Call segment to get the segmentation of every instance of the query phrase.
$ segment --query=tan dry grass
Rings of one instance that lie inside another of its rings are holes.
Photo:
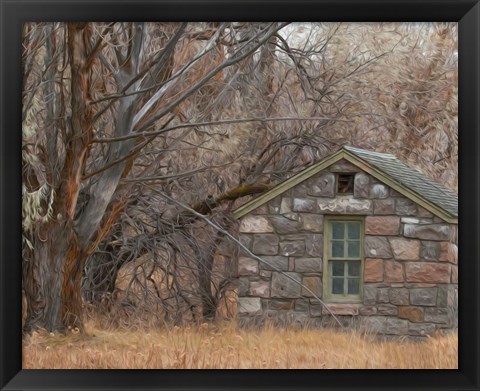
[[[423,342],[381,342],[352,332],[344,333],[331,330],[283,330],[268,328],[257,331],[238,330],[233,323],[214,327],[205,324],[198,327],[189,327],[158,330],[136,331],[102,330],[89,326],[89,333],[85,335],[71,334],[66,336],[42,333],[36,333],[25,338],[23,352],[23,368],[63,368],[108,369],[112,368],[133,369],[194,369],[275,368],[292,369],[296,368],[341,369],[352,368],[453,369],[458,368],[458,338],[456,334],[440,335]]]

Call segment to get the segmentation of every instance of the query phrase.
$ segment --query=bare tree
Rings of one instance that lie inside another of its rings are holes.
[[[430,173],[452,172],[456,162],[456,141],[432,147],[428,161],[411,157],[425,155],[417,142],[456,136],[455,31],[450,25],[430,25],[425,28],[398,25],[237,23],[168,24],[118,23],[52,24],[30,23],[24,29],[23,159],[24,197],[24,288],[27,300],[27,330],[45,328],[53,331],[82,326],[82,288],[85,299],[98,303],[107,299],[127,313],[138,315],[138,308],[149,308],[163,317],[163,321],[212,320],[235,286],[236,247],[223,239],[235,233],[236,225],[230,214],[241,200],[264,191],[345,143],[390,152],[406,146],[403,155]],[[220,231],[199,216],[207,216]]]
[[[199,26],[132,23],[71,23],[67,24],[26,24],[24,35],[24,155],[25,213],[32,206],[36,213],[24,218],[24,238],[31,250],[25,252],[24,285],[27,301],[26,330],[41,327],[51,330],[82,326],[81,279],[86,260],[109,231],[128,200],[130,184],[120,183],[120,179],[130,174],[137,175],[155,168],[134,166],[135,157],[160,135],[172,131],[167,127],[174,121],[183,121],[182,107],[193,100],[224,70],[236,66],[250,56],[285,24],[273,23],[256,28],[245,38],[244,34],[236,34],[234,27],[226,23],[205,28],[206,34],[198,44]],[[194,56],[181,55],[190,50],[190,45],[199,46]],[[231,55],[224,55],[223,40],[231,46]]]

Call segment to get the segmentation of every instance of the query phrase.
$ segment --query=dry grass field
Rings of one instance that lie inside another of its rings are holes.
[[[233,323],[216,326],[202,325],[198,327],[175,327],[169,330],[102,330],[89,322],[86,335],[72,333],[68,335],[38,333],[25,337],[23,351],[23,368],[30,369],[36,368],[135,369],[229,369],[271,368],[288,369],[304,368],[327,369],[378,369],[382,368],[395,369],[453,369],[458,368],[458,334],[439,335],[422,342],[397,341],[384,342],[352,332],[344,333],[331,330],[280,330],[267,327],[258,331],[238,330]]]

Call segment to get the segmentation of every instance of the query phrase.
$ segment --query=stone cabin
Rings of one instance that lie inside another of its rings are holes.
[[[239,233],[241,243],[265,262],[261,262],[242,248],[238,261],[239,285],[238,311],[239,321],[242,326],[262,323],[266,318],[281,324],[297,324],[319,326],[333,324],[331,313],[346,324],[356,325],[382,335],[406,335],[419,337],[429,335],[440,329],[452,329],[457,327],[457,290],[458,286],[457,251],[458,198],[456,194],[405,164],[392,155],[348,147],[342,149],[315,164],[237,209],[234,216],[240,220]]]

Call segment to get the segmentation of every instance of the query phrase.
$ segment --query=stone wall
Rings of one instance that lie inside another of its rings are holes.
[[[239,298],[238,303],[239,319],[242,324],[257,323],[269,318],[277,322],[320,325],[331,323],[331,316],[311,294],[293,281],[299,281],[321,298],[323,294],[322,284],[324,215],[338,215],[365,216],[364,277],[362,302],[358,303],[330,303],[329,307],[336,315],[381,334],[422,336],[431,334],[438,329],[457,327],[457,226],[446,223],[426,210],[347,162],[340,161],[246,215],[240,221],[240,240],[250,250],[269,263],[264,265],[241,251],[239,259]],[[355,172],[354,193],[350,195],[336,195],[335,174],[337,173]],[[274,270],[284,271],[290,278]]]

